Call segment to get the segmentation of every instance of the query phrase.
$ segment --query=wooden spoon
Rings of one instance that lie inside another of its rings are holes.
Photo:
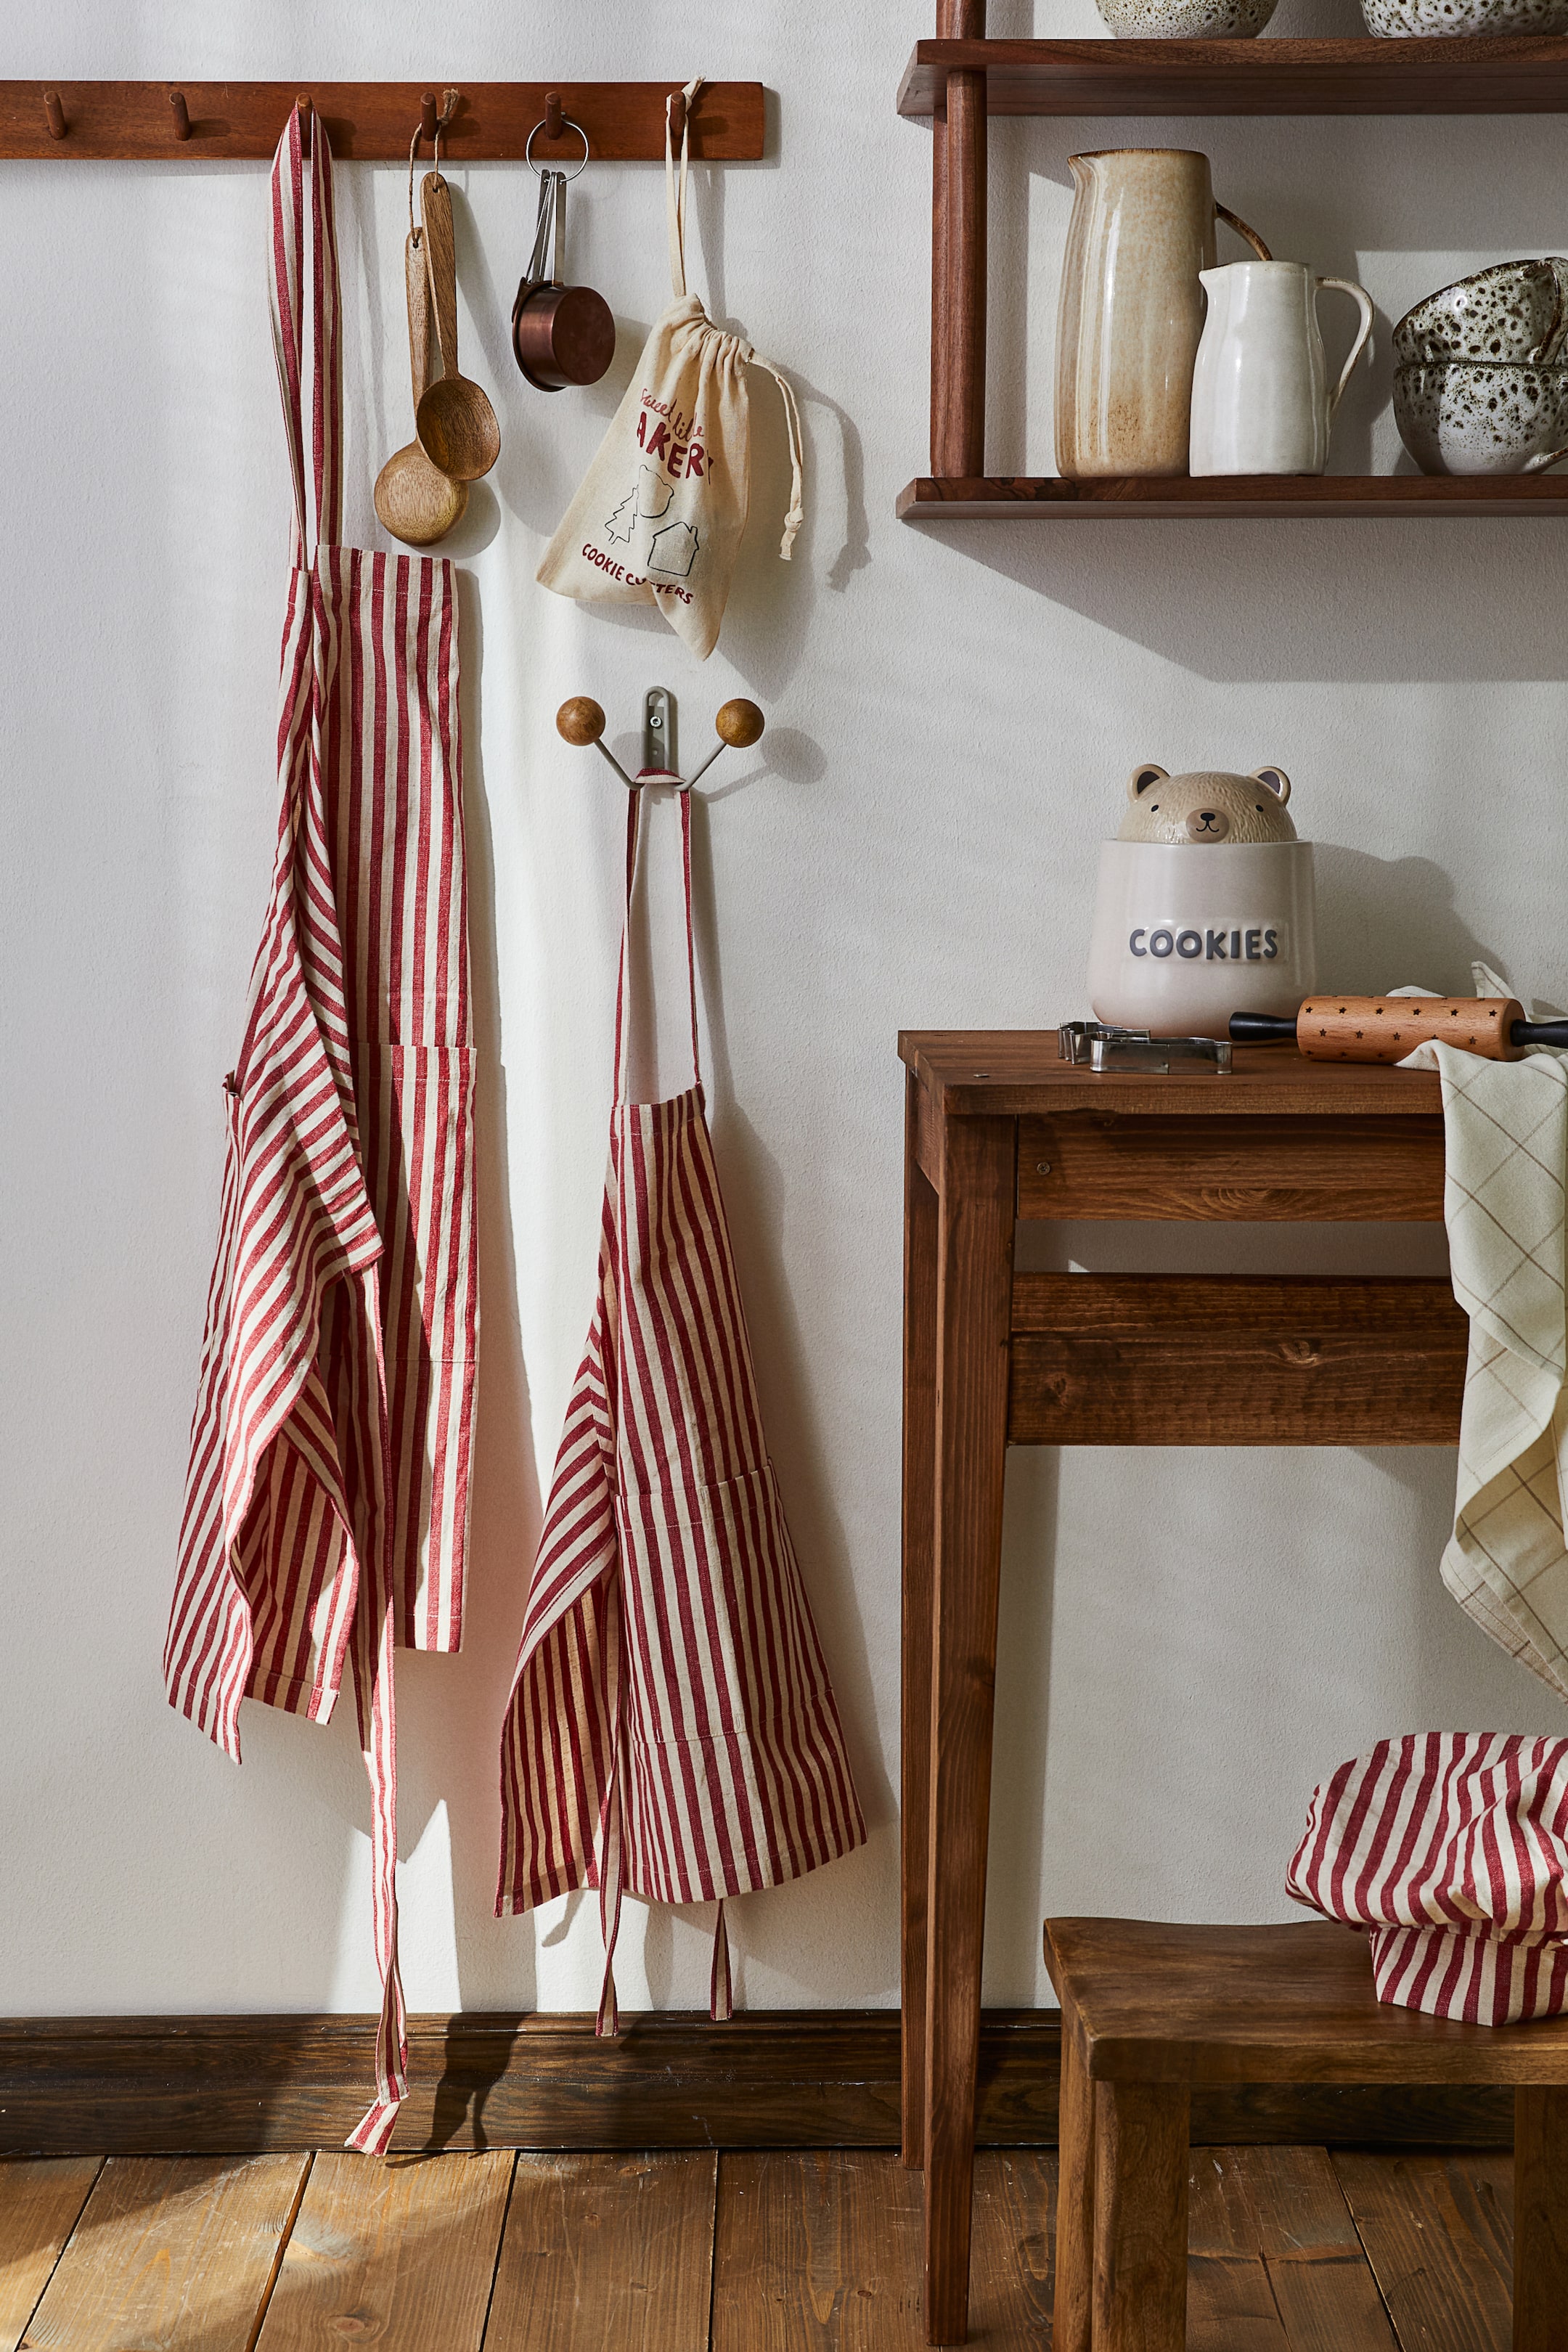
[[[452,480],[433,465],[416,439],[395,452],[380,470],[374,488],[375,511],[386,530],[406,544],[422,547],[439,541],[461,518],[468,504],[467,482]],[[413,396],[416,412],[427,386],[429,319],[427,273],[424,251],[418,236],[411,231],[405,242],[405,276]]]
[[[422,215],[437,332],[444,366],[444,377],[429,385],[416,406],[416,433],[427,457],[444,474],[464,482],[479,478],[494,466],[500,452],[500,429],[492,405],[480,386],[461,375],[458,367],[455,248],[449,188],[438,172],[431,172],[422,182]]]

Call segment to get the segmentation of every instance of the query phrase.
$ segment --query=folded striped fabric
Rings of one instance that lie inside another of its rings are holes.
[[[1380,2001],[1468,2022],[1498,2025],[1559,2014],[1568,2008],[1568,1739],[1492,1734],[1431,1733],[1388,1740],[1344,1764],[1312,1793],[1304,1836],[1286,1874],[1292,1897],[1336,1920],[1369,1930],[1375,1991]]]

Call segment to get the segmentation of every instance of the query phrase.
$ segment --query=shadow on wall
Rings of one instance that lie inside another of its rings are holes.
[[[1333,974],[1335,985],[1360,993],[1408,984],[1470,992],[1474,960],[1499,964],[1500,951],[1477,940],[1453,905],[1454,881],[1434,861],[1417,856],[1386,860],[1335,844],[1319,842],[1313,851],[1318,902],[1318,952],[1320,971]]]
[[[1561,616],[1568,596],[1568,539],[1547,519],[1522,520],[1291,521],[982,523],[943,527],[940,535],[963,555],[1212,682],[1370,684],[1561,681],[1568,677],[1568,638]],[[1530,595],[1516,593],[1521,565],[1528,568]]]
[[[873,1735],[876,1716],[874,1683],[844,1528],[825,1475],[823,1435],[813,1416],[814,1385],[798,1317],[783,1268],[779,1243],[785,1206],[778,1165],[735,1100],[728,1041],[710,845],[700,803],[693,829],[693,914],[700,983],[709,1034],[709,1108],[763,1414],[807,1594],[826,1653],[855,1778],[868,1831],[896,1817],[896,1800]]]
[[[965,556],[1207,680],[1400,684],[1563,679],[1568,651],[1558,616],[1568,578],[1568,546],[1550,520],[1407,520],[1383,522],[986,523],[931,530]],[[1559,157],[1552,133],[1526,125],[1511,131],[1508,172],[1497,171],[1496,123],[1458,117],[1443,122],[1443,169],[1434,172],[1431,121],[1345,119],[1286,121],[1194,118],[1162,122],[1158,143],[1209,153],[1218,196],[1254,224],[1279,256],[1367,284],[1378,306],[1372,360],[1357,365],[1335,424],[1331,471],[1414,473],[1391,419],[1391,326],[1413,299],[1489,259],[1553,249],[1560,241]],[[1147,144],[1147,123],[998,121],[992,128],[988,331],[987,470],[997,475],[1054,472],[1051,414],[1059,274],[1071,197],[1068,156],[1076,148]],[[1351,0],[1286,0],[1269,30],[1363,31]],[[1325,297],[1321,322],[1332,366],[1349,347],[1351,305]],[[1222,228],[1218,260],[1237,259],[1243,248]]]
[[[520,1634],[528,1580],[542,1517],[521,1342],[507,1165],[507,1081],[500,1053],[494,863],[479,714],[484,653],[483,614],[472,576],[459,572],[470,963],[477,1070],[477,1238],[480,1257],[480,1354],[462,1650],[457,1656],[397,1654],[399,1856],[410,1858],[444,1799],[450,1828],[451,1909],[460,2006],[469,2007],[475,1973],[487,1987],[504,1970],[510,2008],[531,2010],[536,1997],[533,1930],[531,1922],[493,1918],[500,1840],[498,1740]],[[462,2084],[444,2078],[436,2102],[437,2143],[458,2128],[472,2101],[476,2131],[485,2089],[473,2075],[474,2053],[465,2049]]]

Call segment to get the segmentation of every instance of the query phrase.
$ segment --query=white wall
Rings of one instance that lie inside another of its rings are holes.
[[[1561,875],[1568,530],[1553,521],[900,527],[893,495],[924,464],[930,134],[892,110],[923,6],[501,5],[148,1],[131,12],[60,0],[9,26],[7,72],[77,77],[760,77],[770,89],[767,160],[697,173],[695,281],[799,386],[808,443],[808,522],[789,568],[773,552],[785,487],[776,394],[757,378],[754,521],[719,653],[700,670],[652,616],[568,606],[533,585],[533,567],[665,298],[662,175],[652,166],[595,167],[573,191],[573,267],[611,299],[622,329],[615,373],[587,394],[531,393],[507,357],[509,299],[531,239],[532,181],[507,165],[455,171],[466,362],[496,394],[504,453],[460,532],[474,972],[482,1051],[483,1352],[470,1631],[462,1658],[399,1661],[405,1978],[412,2007],[591,2006],[599,1968],[592,1905],[495,1923],[496,1745],[539,1511],[589,1304],[606,1125],[620,788],[552,731],[564,695],[593,692],[626,751],[647,684],[673,687],[690,756],[732,692],[767,708],[763,755],[730,759],[699,817],[698,873],[715,1124],[773,1447],[874,1829],[868,1849],[813,1880],[736,1906],[742,1994],[753,2005],[895,2001],[901,1024],[1042,1025],[1080,1010],[1093,862],[1131,763],[1287,767],[1320,858],[1326,968],[1348,985],[1462,984],[1478,942],[1529,992],[1568,1000]],[[163,1706],[158,1674],[221,1162],[220,1082],[238,1037],[275,819],[270,737],[289,510],[263,280],[264,167],[3,164],[8,329],[1,342],[9,582],[0,656],[5,728],[4,1588],[0,1600],[0,2011],[373,2007],[365,1792],[348,1698],[326,1731],[248,1706],[238,1772]],[[1017,1454],[1010,1470],[988,1999],[1042,1999],[1037,1924],[1047,1907],[1222,1918],[1281,1915],[1281,1874],[1315,1777],[1380,1734],[1439,1725],[1568,1730],[1568,1716],[1468,1624],[1438,1583],[1452,1458],[1425,1452]],[[1380,305],[1380,359],[1345,403],[1335,466],[1392,467],[1386,327],[1415,296],[1486,260],[1564,244],[1559,126],[1511,121],[1173,122],[1152,136],[1210,150],[1218,192],[1286,254],[1366,281]],[[1049,470],[1051,347],[1070,146],[1147,141],[1146,125],[1037,123],[993,133],[992,467]],[[369,492],[380,459],[407,436],[399,169],[339,173],[349,332],[349,537],[379,545]],[[1441,1234],[1099,1228],[1065,1237],[1079,1265],[1440,1265]],[[622,1941],[625,2004],[706,2000],[706,1922],[631,1913]],[[1095,33],[1089,0],[992,0],[994,31]],[[1275,29],[1354,30],[1348,0],[1288,0]],[[1031,1264],[1068,1263],[1044,1230],[1026,1237]]]

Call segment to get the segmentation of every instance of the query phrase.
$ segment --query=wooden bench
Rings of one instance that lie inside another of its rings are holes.
[[[1363,1935],[1327,1922],[1258,1927],[1201,1927],[1071,1917],[1046,1923],[1046,1959],[1063,2010],[1059,2179],[1053,2352],[1182,2352],[1185,2335],[1189,2095],[1193,2085],[1249,2084],[1508,2084],[1515,2087],[1514,2352],[1560,2352],[1568,2339],[1568,2018],[1495,2029],[1462,2024],[1377,2002]]]

